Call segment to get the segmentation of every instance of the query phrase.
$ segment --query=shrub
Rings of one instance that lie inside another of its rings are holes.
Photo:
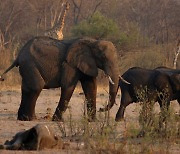
[[[157,94],[162,96],[161,97],[162,105],[160,113],[157,115],[154,111],[154,103],[156,102],[150,101],[147,98],[149,91],[147,88],[148,87],[143,87],[139,89],[137,89],[138,100],[139,99],[141,106],[140,114],[139,118],[139,122],[141,129],[139,135],[140,136],[145,136],[153,139],[156,137],[157,139],[161,139],[162,141],[171,140],[175,140],[179,138],[179,118],[171,108],[168,109],[167,106],[168,96],[165,89],[163,93],[159,93]]]
[[[101,12],[97,12],[94,14],[89,18],[88,19],[81,22],[75,26],[73,27],[72,31],[72,35],[76,37],[84,37],[82,36],[97,38],[108,38],[113,36],[114,35],[118,34],[119,29],[118,28],[117,24],[111,19],[107,18],[100,13]]]

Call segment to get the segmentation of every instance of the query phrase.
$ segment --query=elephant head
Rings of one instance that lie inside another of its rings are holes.
[[[118,85],[119,73],[117,57],[117,51],[115,47],[112,42],[100,40],[86,39],[80,39],[75,43],[70,46],[67,53],[66,61],[64,64],[64,71],[61,82],[62,82],[62,86],[69,86],[73,82],[77,81],[76,76],[77,78],[77,73],[82,73],[88,75],[88,76],[97,77],[98,73],[98,68],[104,71],[104,72],[109,79],[109,99],[111,106],[115,103],[115,98],[117,93]]]

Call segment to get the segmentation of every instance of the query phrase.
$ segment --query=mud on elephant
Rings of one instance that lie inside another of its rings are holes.
[[[139,96],[140,91],[144,90],[148,102],[149,101],[158,102],[162,110],[163,105],[164,103],[168,109],[171,100],[179,99],[180,89],[180,75],[179,73],[175,73],[169,74],[164,72],[157,69],[152,70],[136,67],[134,67],[129,69],[121,76],[127,81],[131,83],[130,84],[126,84],[120,80],[119,81],[119,86],[121,90],[121,96],[120,107],[116,115],[115,121],[119,121],[124,117],[124,113],[127,106],[132,103],[135,102],[139,102],[141,98]],[[109,104],[105,109],[101,109],[101,111],[104,111],[110,109],[113,105],[114,104]]]
[[[21,103],[18,112],[18,120],[33,120],[35,117],[35,109],[36,101],[42,89],[45,89],[61,87],[61,95],[59,103],[53,116],[53,120],[63,120],[62,116],[63,112],[65,112],[73,92],[75,88],[78,81],[80,81],[87,101],[87,105],[89,120],[94,120],[96,113],[96,90],[97,92],[96,78],[98,74],[98,69],[102,69],[109,78],[110,79],[109,88],[109,101],[114,104],[118,86],[118,74],[119,76],[117,57],[117,53],[116,49],[112,43],[108,41],[89,39],[85,39],[63,40],[61,41],[46,37],[35,37],[29,41],[23,46],[18,55],[16,59],[10,67],[2,74],[1,79],[2,81],[4,75],[15,66],[19,66],[19,71],[22,78],[22,92]]]

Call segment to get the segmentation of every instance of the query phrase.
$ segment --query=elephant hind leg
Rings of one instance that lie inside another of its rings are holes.
[[[35,107],[37,99],[45,84],[45,82],[41,76],[39,72],[36,68],[30,69],[25,65],[22,67],[20,67],[20,71],[22,78],[22,83],[21,92],[22,90],[21,103],[18,112],[18,120],[29,121],[35,119]]]
[[[36,90],[37,91],[31,90],[26,90],[22,89],[22,95],[21,102],[18,112],[18,120],[26,121],[30,121],[36,118],[35,113],[35,107],[37,99],[42,89]]]

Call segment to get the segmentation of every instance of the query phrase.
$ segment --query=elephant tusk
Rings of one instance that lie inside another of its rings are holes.
[[[4,79],[1,75],[0,77],[0,81],[4,81]]]
[[[108,78],[110,82],[110,83],[114,85],[115,84],[109,75]]]
[[[124,83],[129,84],[131,84],[129,82],[124,79],[124,78],[119,75],[120,81],[121,79]]]
[[[51,135],[50,132],[49,128],[48,128],[46,124],[45,127],[47,130],[49,134],[50,135]]]

